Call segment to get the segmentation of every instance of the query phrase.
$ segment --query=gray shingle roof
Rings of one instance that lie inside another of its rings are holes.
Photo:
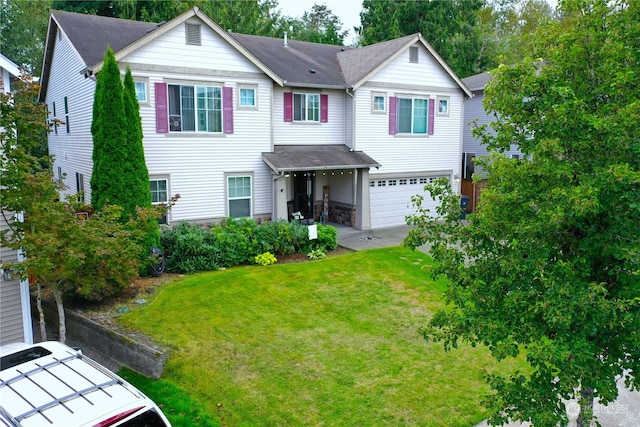
[[[345,86],[344,79],[337,61],[336,53],[351,49],[346,47],[299,41],[289,39],[286,47],[283,39],[231,33],[233,37],[269,68],[284,79],[288,85],[297,85],[327,87],[335,86],[341,88]]]
[[[408,36],[356,49],[340,52],[337,55],[339,64],[341,69],[347,86],[351,86],[358,82],[370,72],[375,69],[394,54],[411,40],[416,38],[415,34]]]
[[[289,40],[286,46],[283,39],[231,33],[223,35],[238,48],[246,49],[244,54],[277,82],[289,86],[324,88],[351,88],[362,83],[367,77],[414,40],[426,43],[419,34],[409,36],[356,49],[339,46]],[[43,69],[41,99],[45,98],[48,82],[48,69],[51,62],[56,32],[58,26],[69,38],[80,55],[86,66],[91,71],[102,62],[107,46],[111,46],[116,54],[137,42],[155,29],[159,28],[159,24],[67,12],[53,11],[48,34]],[[466,88],[434,51],[431,51],[444,68],[466,93]],[[191,13],[198,14],[200,9],[194,8]],[[210,25],[215,25],[211,20]]]
[[[92,66],[102,61],[108,45],[116,52],[141,38],[159,26],[155,23],[144,22],[82,14],[58,11],[52,11],[53,17],[73,44],[87,66]]]
[[[381,165],[362,151],[352,151],[345,145],[274,145],[274,152],[263,152],[262,155],[266,163],[276,172],[334,169],[344,168],[345,169],[379,167]]]
[[[469,89],[473,91],[483,91],[485,86],[492,78],[491,74],[484,72],[486,73],[482,73],[464,78],[462,80]]]

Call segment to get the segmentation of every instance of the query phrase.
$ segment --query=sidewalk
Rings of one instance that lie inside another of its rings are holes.
[[[601,405],[596,402],[594,406],[594,413],[603,427],[640,427],[640,392],[630,390],[624,386],[624,381],[619,379],[618,384],[619,394],[617,400],[606,406]],[[361,231],[345,226],[334,224],[328,224],[338,228],[338,245],[355,251],[401,245],[403,240],[407,235],[410,228],[406,225],[366,231]],[[505,427],[529,427],[531,423],[510,423]],[[474,427],[489,427],[488,423],[484,421]],[[424,246],[417,249],[427,253],[428,247]]]

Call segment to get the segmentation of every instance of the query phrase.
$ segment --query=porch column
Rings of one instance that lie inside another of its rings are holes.
[[[356,169],[356,192],[355,197],[356,217],[355,228],[359,230],[371,230],[370,200],[369,193],[369,168],[365,169]]]
[[[273,192],[274,190],[273,205],[273,220],[283,219],[288,220],[287,201],[287,197],[286,180],[285,175],[281,175],[274,177]]]

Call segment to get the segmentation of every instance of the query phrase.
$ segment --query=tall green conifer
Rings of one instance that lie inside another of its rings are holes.
[[[106,203],[115,204],[125,207],[129,192],[125,172],[125,161],[127,157],[127,124],[123,100],[123,88],[119,69],[112,49],[108,48],[105,57],[103,67],[97,77],[97,84],[94,98],[93,119],[91,129],[93,140],[93,171],[91,181],[91,201],[94,208],[99,211]]]

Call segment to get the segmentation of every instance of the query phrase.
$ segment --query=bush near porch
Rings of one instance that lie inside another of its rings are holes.
[[[337,248],[337,230],[333,227],[317,223],[318,239],[309,240],[308,225],[282,220],[260,223],[252,219],[225,219],[221,223],[208,227],[186,223],[182,223],[173,228],[164,229],[161,234],[161,244],[164,248],[166,261],[165,271],[179,273],[191,273],[215,270],[243,264],[254,264],[256,256],[269,252],[277,256],[299,253],[308,253],[314,250],[328,251]]]

